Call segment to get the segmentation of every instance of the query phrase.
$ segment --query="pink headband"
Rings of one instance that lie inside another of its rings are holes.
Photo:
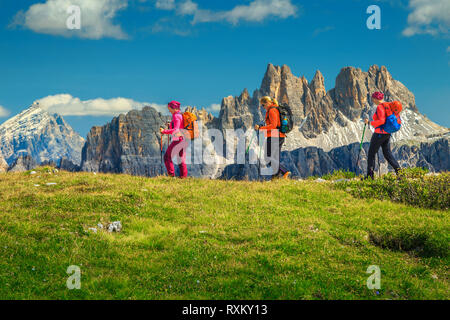
[[[168,105],[169,107],[173,109],[178,110],[181,108],[181,104],[179,102],[175,101],[171,101]]]
[[[372,96],[372,98],[379,100],[383,100],[384,98],[384,94],[381,92],[375,92]]]

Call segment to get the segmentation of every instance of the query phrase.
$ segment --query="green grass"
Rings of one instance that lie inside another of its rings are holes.
[[[388,201],[355,198],[344,190],[336,190],[331,183],[318,183],[311,181],[280,181],[260,183],[231,181],[152,179],[122,175],[95,175],[87,173],[48,173],[46,169],[39,169],[38,174],[14,173],[0,174],[0,299],[324,299],[449,299],[449,211],[413,207]],[[381,267],[381,290],[369,290],[366,285],[367,278],[366,269],[373,264]],[[81,267],[81,290],[66,289],[67,269],[71,264]],[[123,232],[114,234],[85,232],[91,227],[117,220],[123,223]],[[55,186],[46,186],[47,182],[56,182]]]
[[[427,176],[428,171],[420,168],[414,168],[401,171],[397,177],[394,173],[389,173],[375,180],[369,179],[363,181],[356,179],[335,184],[337,189],[346,190],[354,196],[360,198],[385,200],[390,200],[418,207],[446,210],[450,209],[450,172],[445,172],[438,175]]]

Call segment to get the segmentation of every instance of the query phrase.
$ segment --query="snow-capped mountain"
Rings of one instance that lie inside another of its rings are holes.
[[[36,101],[32,106],[0,125],[0,154],[10,166],[20,155],[29,155],[38,163],[45,161],[50,161],[57,162],[62,158],[68,158],[78,165],[81,161],[81,150],[84,144],[84,139],[69,126],[59,114],[51,114],[41,108]]]

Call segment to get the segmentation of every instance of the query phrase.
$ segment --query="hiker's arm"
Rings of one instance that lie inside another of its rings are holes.
[[[175,117],[173,120],[173,128],[168,130],[165,130],[161,133],[171,135],[177,131],[180,130],[182,121],[183,120],[178,117]]]
[[[375,116],[374,114],[374,119],[371,123],[371,126],[375,128],[377,128],[385,124],[386,120],[385,111],[383,106],[381,105],[377,107],[377,111],[376,114],[377,120],[375,120]]]
[[[261,127],[260,126],[260,130],[276,130],[277,128],[278,119],[277,110],[273,109],[269,111],[269,116],[268,114],[269,120],[269,125],[268,125]]]

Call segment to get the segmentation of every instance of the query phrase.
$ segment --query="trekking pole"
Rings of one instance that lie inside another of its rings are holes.
[[[248,146],[246,152],[247,156],[249,153],[249,151],[254,140],[255,136],[256,134],[257,136],[257,132],[255,130],[254,133]]]
[[[360,147],[357,160],[356,165],[357,168],[359,165],[360,158],[362,149],[363,149],[363,144],[365,136],[366,128],[367,128],[367,124],[365,124],[363,132],[362,141],[361,139]]]
[[[380,155],[378,151],[377,155],[378,161],[378,170],[379,178],[381,178],[381,170],[380,159]]]
[[[258,167],[258,181],[262,180],[261,179],[261,158],[262,154],[261,156],[262,150],[260,140],[260,135],[258,131],[258,140],[259,150]]]
[[[162,176],[164,171],[163,170],[163,136],[161,133],[160,140],[160,147],[161,153],[160,151],[161,159],[161,176]]]

